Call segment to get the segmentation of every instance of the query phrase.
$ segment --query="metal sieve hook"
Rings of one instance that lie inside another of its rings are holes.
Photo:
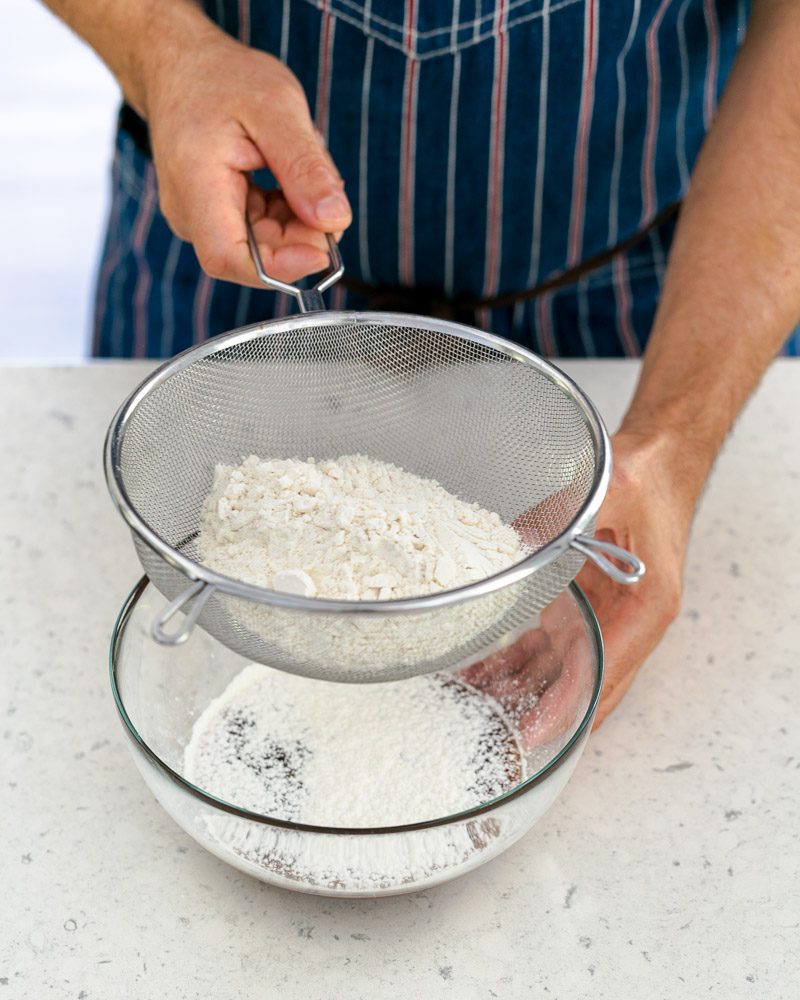
[[[303,313],[322,310],[326,308],[321,294],[337,281],[345,271],[337,242],[331,233],[327,235],[330,270],[309,289],[303,289],[270,276],[265,272],[249,215],[245,212],[245,219],[250,252],[259,280],[269,289],[289,294],[297,300],[300,309]]]
[[[216,588],[204,581],[196,581],[169,604],[153,622],[151,629],[151,634],[156,641],[163,645],[176,646],[185,642],[191,633],[207,601]],[[165,627],[177,613],[185,607],[191,600],[195,600],[182,625],[176,632],[167,632]]]
[[[626,549],[611,543],[586,535],[580,535],[571,541],[571,547],[584,555],[616,582],[622,584],[633,584],[637,582],[644,576],[646,569],[645,564],[637,557]],[[622,569],[609,559],[609,555],[625,566],[631,567],[629,570]]]

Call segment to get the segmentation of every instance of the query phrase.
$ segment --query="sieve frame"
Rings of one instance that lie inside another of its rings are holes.
[[[523,347],[504,338],[458,323],[414,314],[378,311],[314,310],[296,315],[244,326],[187,349],[159,366],[128,395],[113,417],[104,442],[104,474],[114,504],[133,533],[171,567],[182,573],[188,580],[187,590],[169,606],[170,615],[162,617],[162,625],[193,598],[196,606],[215,591],[238,598],[289,610],[326,614],[392,615],[424,612],[487,595],[524,580],[557,559],[572,547],[596,562],[608,562],[590,550],[610,551],[616,548],[582,533],[593,522],[607,493],[612,471],[610,440],[604,424],[594,404],[570,377],[555,365]],[[140,404],[159,386],[191,364],[226,349],[262,336],[339,323],[374,323],[378,325],[409,326],[468,341],[494,350],[518,362],[533,366],[571,399],[585,419],[596,453],[596,472],[587,496],[567,528],[543,546],[510,567],[475,582],[425,595],[387,600],[347,600],[296,595],[264,588],[221,574],[192,559],[161,537],[138,513],[123,484],[120,458],[127,426]],[[182,629],[176,636],[164,636],[161,641],[181,642],[190,630]]]

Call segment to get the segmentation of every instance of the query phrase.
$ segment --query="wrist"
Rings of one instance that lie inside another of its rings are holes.
[[[645,418],[635,413],[628,413],[613,440],[613,457],[616,464],[632,467],[637,478],[650,481],[659,494],[668,495],[675,506],[690,520],[714,461],[718,449],[692,436],[688,430],[654,416]]]
[[[658,356],[658,351],[647,351],[637,390],[620,427],[620,435],[648,456],[654,467],[662,467],[698,497],[729,429],[736,411],[731,400],[733,393],[723,381],[709,383],[707,375],[699,380],[697,370],[688,370],[669,359]],[[707,373],[709,367],[700,366]]]
[[[157,3],[143,5],[140,24],[136,33],[136,43],[132,48],[132,57],[124,72],[117,75],[127,101],[148,121],[162,83],[165,74],[171,77],[186,56],[205,51],[208,45],[227,37],[192,0],[174,0],[168,5]]]

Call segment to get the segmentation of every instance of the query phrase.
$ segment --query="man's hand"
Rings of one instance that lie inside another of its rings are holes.
[[[609,490],[598,517],[597,536],[632,551],[646,563],[647,571],[641,582],[629,586],[617,584],[589,561],[577,577],[599,620],[605,648],[605,679],[596,721],[597,726],[619,702],[632,683],[638,670],[659,642],[679,611],[684,561],[696,493],[677,468],[678,456],[667,441],[654,441],[620,432],[613,440],[613,475]]]
[[[244,46],[214,29],[200,45],[192,46],[159,63],[147,74],[146,103],[162,210],[175,234],[193,244],[202,267],[212,277],[258,286],[248,247],[244,222],[245,204],[252,220],[264,267],[269,275],[288,282],[324,269],[328,259],[325,233],[339,233],[351,223],[351,212],[338,171],[315,131],[302,88],[291,72],[277,59]],[[280,192],[266,193],[250,186],[246,173],[266,166],[280,183]]]
[[[625,694],[639,670],[679,611],[683,566],[697,493],[696,480],[682,468],[682,452],[677,441],[666,434],[647,436],[621,431],[613,440],[613,478],[598,517],[597,536],[635,552],[647,565],[647,575],[636,585],[620,585],[588,560],[577,578],[598,618],[605,646],[605,679],[595,724],[599,725]],[[569,595],[563,593],[542,612],[540,625],[527,632],[511,646],[459,672],[464,681],[494,697],[516,721],[526,749],[557,738],[574,727],[578,711],[585,710],[590,665],[580,659],[589,652],[582,625],[568,614]],[[535,535],[529,523],[516,526],[529,542]]]
[[[288,283],[326,268],[328,259],[326,233],[340,234],[353,220],[341,178],[313,125],[301,84],[281,61],[239,43],[213,24],[191,0],[104,0],[99,16],[96,0],[44,0],[95,48],[117,77],[128,101],[148,121],[163,213],[175,234],[193,245],[203,269],[212,277],[260,287],[249,253],[244,216],[249,211],[266,273]],[[267,167],[278,181],[280,192],[263,192],[250,186],[247,173]]]

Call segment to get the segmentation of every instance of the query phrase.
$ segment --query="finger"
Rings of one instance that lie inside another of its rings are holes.
[[[492,669],[493,665],[482,664],[485,671],[482,676],[473,674],[471,678],[472,685],[499,703],[511,718],[519,719],[537,704],[542,695],[558,678],[563,668],[563,661],[556,653],[548,636],[537,631],[536,636],[537,647],[530,647],[528,658],[504,672]]]
[[[325,232],[336,232],[347,228],[352,220],[352,212],[337,170],[328,152],[318,139],[303,94],[299,89],[281,93],[281,100],[274,101],[268,112],[259,122],[252,135],[277,180],[290,207],[300,220],[312,228]]]
[[[327,234],[306,225],[297,218],[279,190],[264,192],[257,188],[251,188],[251,194],[248,200],[251,222],[259,240],[263,228],[265,241],[267,231],[271,234],[269,241],[272,246],[296,244],[302,244],[319,248],[325,256],[326,263],[329,251]]]
[[[249,248],[244,215],[246,207],[256,218],[265,213],[267,202],[265,194],[251,191],[249,183],[242,171],[226,163],[223,156],[209,146],[203,157],[182,158],[173,170],[171,177],[168,167],[160,173],[162,210],[175,234],[193,244],[202,269],[212,278],[263,288],[257,276]],[[291,282],[324,269],[328,255],[317,246],[298,237],[294,245],[285,244],[285,240],[267,238],[259,244],[264,270],[281,281]]]
[[[605,610],[600,620],[604,638],[606,670],[602,697],[595,723],[597,727],[619,703],[633,682],[639,667],[651,653],[662,636],[664,628],[653,611],[636,603],[636,613],[631,613],[626,600],[622,599]]]
[[[537,704],[521,717],[518,726],[524,748],[529,750],[535,747],[558,739],[564,742],[575,730],[582,707],[584,686],[582,682],[580,671],[574,667],[565,667],[557,681],[542,694]]]
[[[299,244],[293,244],[274,248],[264,245],[259,246],[264,268],[269,275],[287,283],[292,283],[304,277],[317,273],[325,267],[326,258],[317,248]]]
[[[274,190],[267,193],[264,200],[264,215],[269,218],[274,220],[284,226],[288,224],[292,219],[296,218],[293,212],[279,190]]]
[[[636,675],[633,671],[624,675],[618,683],[604,694],[598,709],[593,726],[594,729],[598,728],[605,720],[610,713],[616,708],[633,683]]]
[[[169,207],[172,216],[178,220],[179,236],[192,242],[202,269],[212,278],[263,288],[257,276],[251,256],[245,225],[245,208],[256,216],[266,210],[266,199],[263,193],[252,192],[247,179],[242,172],[229,166],[211,151],[204,160],[194,159],[184,173],[192,182],[178,186],[178,193]],[[287,282],[294,281],[323,267],[326,259],[315,246],[303,245],[281,247],[280,240],[268,238],[258,243],[264,269],[271,276]],[[177,185],[171,184],[167,188],[173,191]]]
[[[543,660],[546,649],[549,645],[549,637],[538,628],[529,630],[511,645],[504,648],[476,663],[459,671],[459,675],[466,682],[479,689],[490,689],[500,691],[502,685],[522,670],[525,665]]]
[[[297,219],[293,219],[283,227],[283,242],[288,243],[304,243],[318,248],[322,252],[325,263],[327,261],[329,249],[327,235],[317,230],[312,229]]]
[[[251,224],[257,243],[276,249],[286,246],[300,245],[307,246],[316,250],[322,266],[327,262],[328,254],[328,246],[325,234],[312,230],[297,221],[284,226],[272,219],[266,217]]]
[[[647,582],[635,588],[616,584],[594,567],[586,567],[579,576],[579,581],[598,618],[604,641],[605,675],[602,697],[595,724],[599,725],[620,701],[634,680],[637,670],[657,645],[673,616],[672,611],[652,588],[660,582],[654,574]]]
[[[321,246],[327,247],[326,234],[319,230],[306,227],[304,223],[300,222],[297,218],[280,190],[274,190],[270,192],[261,193],[267,197],[261,199],[266,202],[265,208],[259,213],[259,217],[265,214],[286,226],[292,223],[298,226],[302,226],[309,234],[313,233]],[[342,229],[333,234],[335,240],[339,242],[344,233]],[[255,187],[253,190],[258,191]]]
[[[225,165],[198,166],[192,177],[192,183],[184,188],[176,214],[181,220],[179,235],[192,242],[202,269],[213,278],[245,284],[256,284],[256,277],[248,246],[244,215],[248,190],[248,182],[242,173]],[[170,218],[168,206],[164,213]]]
[[[562,666],[558,676],[540,696],[538,703],[520,717],[518,726],[525,749],[558,739],[565,742],[577,728],[589,704],[597,668],[592,647],[586,641],[585,630],[582,625],[577,625],[569,631],[568,637],[564,644]]]
[[[296,219],[279,192],[266,192],[252,186],[248,195],[248,211],[264,269],[270,276],[286,282],[291,282],[324,269],[328,263],[328,249],[325,234],[305,226]]]
[[[271,208],[272,196],[273,192],[268,192],[252,183],[248,185],[246,208],[248,217],[253,225],[263,218],[272,216]]]

